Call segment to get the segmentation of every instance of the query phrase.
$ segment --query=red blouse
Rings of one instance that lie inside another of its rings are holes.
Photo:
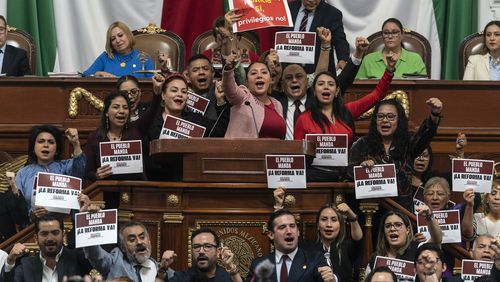
[[[283,118],[276,111],[273,103],[268,104],[270,105],[265,105],[264,112],[264,118],[262,126],[259,133],[259,138],[273,138],[284,139],[286,134],[286,124]]]

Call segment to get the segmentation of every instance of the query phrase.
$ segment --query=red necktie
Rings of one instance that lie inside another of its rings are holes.
[[[295,107],[294,116],[294,127],[296,123],[298,118],[301,113],[300,107],[301,103],[301,101],[299,100],[295,100],[294,103]]]
[[[304,15],[302,19],[300,24],[299,31],[303,32],[307,31],[306,29],[308,20],[308,16],[310,12],[309,10],[305,9],[304,10]]]
[[[287,255],[283,255],[281,258],[281,263],[280,278],[280,282],[287,282],[288,274],[287,266],[286,262],[288,258],[288,256]]]

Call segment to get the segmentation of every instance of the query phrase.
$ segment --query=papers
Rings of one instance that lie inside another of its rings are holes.
[[[464,159],[453,159],[452,163],[453,180],[452,191],[464,191],[468,188],[473,188],[476,193],[491,193],[492,184],[494,161],[486,160]]]
[[[398,190],[397,185],[395,168],[394,164],[385,164],[383,165],[375,165],[371,168],[358,166],[354,167],[354,178],[356,199],[380,198],[383,197],[394,197],[398,195]]]
[[[381,256],[377,256],[374,263],[374,268],[380,267],[382,266],[386,266],[394,272],[399,280],[406,281],[415,281],[415,270],[413,262],[404,260],[385,257]]]
[[[494,266],[494,262],[475,260],[462,259],[462,268],[461,278],[462,278],[464,282],[473,282],[475,279],[486,275],[486,276],[490,275],[491,270]]]
[[[93,213],[86,212],[75,214],[75,244],[76,248],[117,243],[117,209],[112,209],[110,210],[103,210]]]
[[[39,172],[35,180],[36,190],[35,205],[45,207],[49,211],[53,212],[68,213],[70,209],[79,209],[78,196],[80,193],[82,180],[78,178],[59,174]]]
[[[306,64],[315,64],[315,58],[316,33],[312,32],[300,32],[288,31],[286,32],[276,32],[275,37],[275,48],[277,51],[281,62],[293,63]]]
[[[69,78],[82,77],[82,74],[79,72],[48,72],[48,76],[51,77],[58,77],[62,78],[67,77]]]
[[[142,144],[141,140],[131,140],[129,141],[107,142],[100,142],[100,156],[101,166],[107,164],[111,165],[113,174],[143,173],[142,148]]]
[[[200,113],[200,114],[204,115],[206,110],[207,109],[210,102],[210,100],[202,96],[190,91],[188,91],[188,93],[187,106],[191,109],[196,113]]]
[[[160,135],[159,139],[183,139],[195,137],[203,137],[205,132],[206,128],[197,124],[190,122],[186,120],[169,115],[167,115],[162,129]]]
[[[306,140],[316,143],[316,156],[313,161],[312,165],[317,166],[347,166],[348,157],[347,134],[306,134]]]
[[[441,211],[434,211],[433,214],[434,217],[437,221],[441,229],[442,233],[442,243],[461,243],[461,237],[460,216],[458,210],[445,210]],[[430,234],[428,230],[427,221],[423,216],[417,215],[417,232],[423,233],[425,237],[429,240],[431,238]]]
[[[306,188],[305,155],[266,155],[266,165],[268,188],[274,188],[283,187],[287,189],[290,188]]]

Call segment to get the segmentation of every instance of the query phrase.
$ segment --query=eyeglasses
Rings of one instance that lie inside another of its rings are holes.
[[[377,121],[384,121],[382,120],[387,119],[389,121],[394,121],[397,117],[397,115],[396,114],[390,113],[386,114],[378,113],[376,116]]]
[[[133,88],[127,91],[128,96],[129,95],[137,95],[141,93],[141,89],[137,88]]]
[[[383,31],[382,33],[384,38],[395,37],[399,36],[399,33],[400,35],[401,31]]]
[[[402,222],[396,222],[392,223],[386,223],[384,226],[385,229],[389,230],[394,227],[394,228],[398,230],[402,228],[404,225],[404,223]]]
[[[441,260],[438,258],[437,257],[435,261],[431,261],[428,259],[419,259],[417,260],[417,264],[421,265],[429,263],[427,264],[435,264],[439,262]]]
[[[214,250],[217,246],[213,244],[206,243],[204,244],[194,244],[192,245],[192,249],[195,251],[200,251],[202,247],[204,251],[210,251]]]

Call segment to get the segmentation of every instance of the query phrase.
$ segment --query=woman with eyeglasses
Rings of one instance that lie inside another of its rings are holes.
[[[384,45],[382,50],[373,52],[365,56],[356,77],[358,79],[366,78],[370,79],[375,78],[380,78],[383,74],[387,66],[386,56],[391,53],[394,53],[394,57],[397,62],[396,67],[395,78],[401,78],[405,74],[416,74],[426,76],[427,75],[426,67],[420,55],[414,52],[409,51],[404,48],[402,44],[403,34],[404,32],[402,24],[398,19],[393,18],[389,18],[382,24],[382,33]]]
[[[374,267],[375,260],[377,256],[380,256],[405,260],[412,261],[414,260],[419,243],[414,240],[413,228],[410,220],[406,214],[398,210],[394,210],[386,212],[379,225],[376,249],[372,256],[366,269],[366,275],[368,275]],[[425,217],[431,238],[428,242],[439,244],[441,244],[442,236],[437,220],[433,218],[430,208],[424,205],[419,207],[418,214]]]
[[[485,27],[483,33],[483,45],[481,54],[478,54],[469,56],[467,65],[464,73],[463,80],[500,80],[500,21],[495,20],[489,22]]]
[[[443,105],[439,99],[435,98],[430,98],[426,102],[431,114],[423,122],[415,134],[411,134],[408,129],[408,119],[404,110],[400,103],[395,99],[383,100],[376,105],[371,119],[368,134],[355,142],[351,148],[349,162],[348,174],[353,176],[353,166],[360,165],[366,167],[370,167],[377,164],[395,164],[398,189],[398,197],[394,200],[404,208],[413,209],[413,199],[412,178],[413,173],[412,166],[414,159],[422,153],[429,145],[437,130]]]
[[[125,91],[128,93],[128,97],[130,101],[131,106],[130,111],[130,121],[135,121],[139,119],[145,113],[149,106],[149,103],[143,103],[141,100],[142,92],[139,86],[139,81],[135,76],[129,75],[124,75],[119,78],[117,82],[117,91]]]

